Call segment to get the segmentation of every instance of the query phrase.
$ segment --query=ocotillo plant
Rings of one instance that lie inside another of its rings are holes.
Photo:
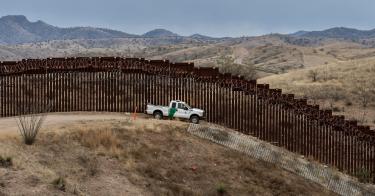
[[[24,143],[28,145],[32,145],[35,141],[38,133],[41,128],[44,121],[48,114],[48,113],[51,109],[51,102],[46,105],[47,106],[42,106],[35,104],[31,104],[28,106],[23,106],[19,107],[20,114],[24,114],[23,115],[17,116],[16,119],[19,131],[23,139]]]

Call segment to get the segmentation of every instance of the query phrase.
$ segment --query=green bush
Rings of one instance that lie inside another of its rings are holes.
[[[225,186],[223,184],[219,184],[216,189],[216,190],[219,195],[223,195],[227,192]]]
[[[365,183],[370,183],[372,181],[370,172],[364,168],[360,168],[362,169],[358,169],[355,175],[358,179],[360,182]]]
[[[65,191],[66,189],[66,182],[64,178],[62,177],[57,177],[59,178],[55,179],[52,183],[56,189],[57,188],[58,190]]]
[[[12,160],[12,158],[10,157],[2,158],[4,157],[0,156],[0,167],[9,167],[13,165]]]

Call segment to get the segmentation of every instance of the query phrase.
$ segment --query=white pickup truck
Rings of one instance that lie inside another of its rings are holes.
[[[185,119],[189,119],[191,123],[198,124],[200,119],[203,119],[204,115],[204,110],[199,109],[195,108],[191,108],[189,105],[184,102],[177,100],[172,100],[169,105],[170,106],[161,106],[149,104],[148,103],[145,112],[147,114],[152,115],[157,119],[162,119],[164,115],[165,116],[170,116],[171,118],[171,109],[175,111],[173,117],[181,118]]]

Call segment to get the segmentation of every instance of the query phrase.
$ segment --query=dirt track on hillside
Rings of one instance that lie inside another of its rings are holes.
[[[55,125],[68,125],[75,122],[93,120],[118,120],[128,118],[131,116],[128,114],[117,113],[113,113],[97,112],[99,113],[91,112],[75,112],[77,113],[72,112],[74,113],[54,113],[48,114],[43,124],[45,128],[46,127],[47,127]],[[16,120],[16,117],[11,117],[9,118],[0,118],[0,136],[18,134],[18,128]],[[144,117],[143,113],[142,115],[141,113],[142,117]]]

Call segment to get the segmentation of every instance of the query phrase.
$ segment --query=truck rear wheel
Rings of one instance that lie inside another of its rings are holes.
[[[195,115],[193,115],[192,117],[191,115],[190,122],[194,124],[199,124],[199,117]]]
[[[155,119],[161,120],[163,116],[161,112],[160,111],[156,111],[156,113],[155,111],[153,115]]]

